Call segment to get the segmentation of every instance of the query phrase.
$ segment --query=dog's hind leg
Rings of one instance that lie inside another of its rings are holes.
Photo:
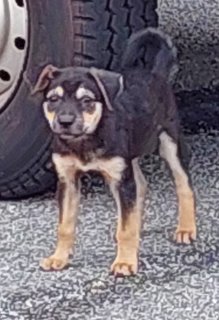
[[[175,182],[178,199],[179,211],[179,219],[178,226],[176,232],[176,241],[179,243],[188,243],[196,238],[196,232],[195,209],[195,200],[193,191],[189,180],[189,176],[186,171],[185,165],[179,155],[180,149],[180,140],[178,144],[174,139],[164,131],[160,135],[160,154],[168,163],[174,178]]]
[[[117,256],[111,267],[111,272],[117,276],[128,276],[137,273],[138,261],[138,254],[141,219],[141,214],[143,210],[144,199],[146,190],[146,182],[144,177],[138,164],[138,160],[136,159],[124,170],[121,181],[112,180],[110,184],[112,192],[116,201],[118,210],[118,221],[116,237],[117,241]]]
[[[53,156],[53,161],[55,164],[59,179],[58,197],[59,205],[59,215],[58,232],[58,236],[56,248],[54,253],[50,257],[46,258],[41,261],[40,266],[45,270],[60,270],[67,266],[69,262],[69,256],[72,252],[74,242],[75,238],[75,229],[78,207],[80,199],[80,190],[79,179],[77,175],[74,167],[74,163],[70,157],[63,157],[57,154],[58,155]]]

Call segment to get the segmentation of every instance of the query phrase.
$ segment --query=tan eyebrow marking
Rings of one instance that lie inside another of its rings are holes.
[[[79,99],[80,99],[86,96],[92,98],[90,99],[95,99],[95,96],[93,92],[92,91],[81,86],[77,89],[77,90],[75,94],[76,98]]]
[[[46,97],[49,98],[54,95],[56,95],[60,97],[63,97],[64,95],[64,91],[63,87],[59,86],[53,89],[48,92]]]

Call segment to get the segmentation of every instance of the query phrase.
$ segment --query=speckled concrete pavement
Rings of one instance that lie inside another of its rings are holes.
[[[202,88],[207,88],[211,89],[219,87],[219,31],[219,0],[212,0],[208,1],[204,0],[158,0],[158,8],[160,28],[171,35],[178,50],[179,64],[179,70],[176,81],[176,89],[181,90],[194,90]]]
[[[172,239],[176,222],[176,198],[173,185],[165,164],[155,155],[143,161],[142,166],[149,183],[149,193],[145,205],[142,227],[139,272],[137,276],[125,279],[120,278],[116,279],[107,272],[115,254],[115,244],[113,240],[116,224],[116,213],[114,203],[110,195],[103,190],[92,193],[82,199],[81,210],[78,221],[76,251],[69,268],[60,272],[44,272],[39,269],[39,260],[52,252],[55,244],[55,232],[57,221],[57,205],[52,196],[13,202],[0,202],[0,320],[7,320],[84,320],[146,320],[214,320],[219,319],[219,160],[219,132],[211,132],[186,137],[192,149],[191,173],[197,198],[198,239],[192,246],[176,245]]]

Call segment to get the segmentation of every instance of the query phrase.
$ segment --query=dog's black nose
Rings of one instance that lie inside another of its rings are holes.
[[[60,123],[63,126],[71,126],[69,125],[73,124],[75,117],[74,115],[64,114],[63,115],[59,115],[58,118],[59,125]]]

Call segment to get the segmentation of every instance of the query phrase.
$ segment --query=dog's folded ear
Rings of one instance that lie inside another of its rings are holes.
[[[49,84],[52,79],[54,79],[55,73],[56,72],[60,71],[59,70],[58,68],[52,65],[47,65],[42,71],[39,76],[36,83],[33,88],[31,94],[33,95],[37,93],[38,92],[45,90]]]
[[[112,103],[116,97],[120,95],[124,89],[123,78],[121,74],[113,72],[100,69],[98,69],[91,67],[89,70],[89,74],[92,76],[95,81],[97,86],[99,89],[102,96],[107,107],[110,111],[113,111]]]

